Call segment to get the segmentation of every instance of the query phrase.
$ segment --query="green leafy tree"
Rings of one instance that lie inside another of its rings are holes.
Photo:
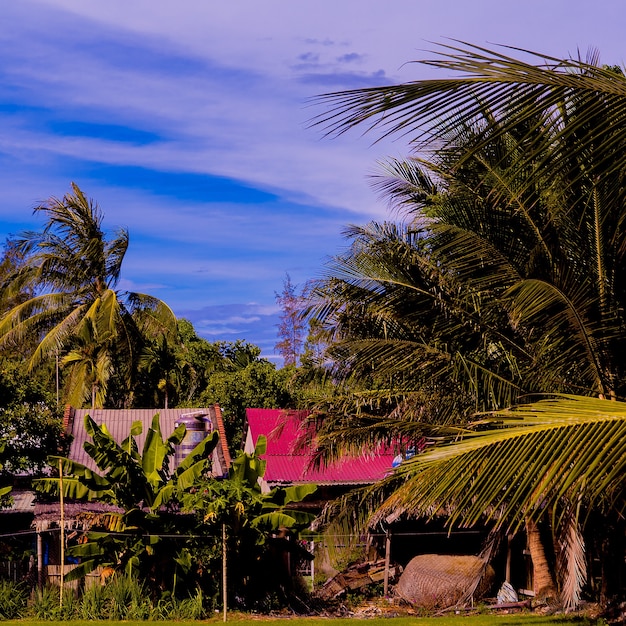
[[[206,481],[198,485],[198,489],[183,495],[183,508],[197,516],[204,533],[216,537],[226,534],[227,566],[229,582],[229,605],[235,604],[244,609],[270,609],[272,600],[278,601],[281,606],[289,602],[295,591],[289,572],[283,567],[280,551],[294,553],[296,557],[303,552],[297,542],[300,532],[308,528],[315,516],[297,508],[297,504],[317,489],[313,484],[275,488],[265,493],[261,491],[260,481],[265,473],[265,461],[259,457],[266,452],[266,438],[261,436],[252,455],[240,451],[233,462],[226,479]],[[221,545],[215,545],[211,550],[205,551],[206,561],[204,566],[213,572],[220,572],[222,567]]]
[[[61,412],[57,409],[53,391],[49,389],[49,379],[51,372],[28,373],[21,359],[5,357],[0,358],[0,485],[6,486],[14,483],[16,476],[39,476],[47,469],[47,458],[49,454],[57,453],[63,444]]]
[[[136,362],[137,346],[142,335],[175,332],[175,317],[167,305],[155,298],[140,293],[122,293],[115,290],[120,276],[122,262],[128,246],[128,233],[120,228],[114,239],[108,240],[102,228],[102,214],[96,204],[87,198],[74,183],[71,191],[61,199],[53,198],[34,210],[46,216],[45,228],[39,232],[27,232],[15,241],[21,260],[2,285],[2,299],[9,303],[20,294],[33,294],[24,301],[20,298],[0,319],[0,346],[24,348],[33,336],[38,342],[30,357],[29,366],[33,368],[58,354],[72,349],[72,342],[85,335],[87,320],[91,322],[92,340],[102,342],[113,350],[122,387],[128,390]],[[98,382],[101,388],[106,380],[102,379]]]
[[[276,369],[275,365],[264,359],[251,361],[242,368],[231,369],[213,374],[201,396],[201,401],[205,404],[219,404],[223,412],[227,438],[230,447],[233,452],[241,447],[245,421],[246,409],[250,407],[265,408],[293,408],[294,399],[290,385],[293,374],[290,368]]]
[[[230,363],[226,362],[221,352],[219,343],[212,343],[198,336],[191,322],[185,319],[178,319],[178,326],[179,337],[190,365],[187,374],[182,382],[181,395],[181,400],[190,406],[198,403],[201,392],[205,389],[210,378],[214,373],[230,367]]]

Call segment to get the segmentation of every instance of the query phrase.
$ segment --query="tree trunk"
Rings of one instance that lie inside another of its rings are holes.
[[[551,598],[553,599],[557,598],[556,587],[550,566],[548,562],[538,526],[533,520],[526,519],[526,530],[528,546],[533,566],[533,589],[536,598],[543,599]]]

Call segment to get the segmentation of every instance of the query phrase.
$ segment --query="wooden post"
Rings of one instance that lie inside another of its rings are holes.
[[[310,563],[311,565],[311,591],[315,591],[315,585],[314,581],[315,577],[315,564],[314,566],[315,561],[313,557]],[[311,540],[310,545],[311,552],[315,558],[315,542]]]
[[[226,525],[227,524],[223,523],[222,528],[222,545],[223,575],[222,579],[223,591],[223,622],[227,622],[227,554],[226,531]]]
[[[61,563],[60,574],[60,605],[62,608],[63,602],[64,578],[65,543],[65,527],[64,504],[63,481],[63,473],[62,460],[59,458],[59,481],[60,503],[60,539],[61,543],[60,548],[60,559]]]
[[[389,588],[389,578],[391,545],[390,534],[389,530],[386,530],[385,555],[384,585],[384,595],[387,596]]]
[[[37,530],[36,537],[37,563],[37,576],[38,588],[42,589],[44,584],[43,567],[43,543],[41,534],[41,530]]]
[[[511,546],[514,536],[513,534],[507,534],[507,552],[505,574],[505,581],[509,583],[511,582],[511,568],[512,550],[512,546]]]

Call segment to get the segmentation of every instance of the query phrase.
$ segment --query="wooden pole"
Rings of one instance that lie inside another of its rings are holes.
[[[63,471],[62,460],[59,458],[59,481],[60,503],[60,559],[61,563],[60,572],[60,604],[62,608],[63,602],[64,580],[65,541],[65,525],[64,504],[63,481]]]
[[[223,523],[222,528],[222,543],[223,575],[222,579],[223,591],[223,622],[227,622],[227,554],[226,531],[226,525],[227,524]]]
[[[389,588],[389,577],[390,563],[391,543],[390,534],[389,530],[386,530],[385,556],[384,584],[384,595],[387,596]]]
[[[511,546],[514,535],[508,533],[507,538],[507,552],[505,572],[505,581],[509,583],[511,582],[511,570],[512,548]]]
[[[42,589],[44,584],[43,569],[43,543],[41,534],[41,530],[37,530],[36,537],[37,559],[37,574],[38,588]]]

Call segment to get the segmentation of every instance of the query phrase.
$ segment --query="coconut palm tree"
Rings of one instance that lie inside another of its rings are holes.
[[[161,335],[145,346],[139,358],[139,367],[156,378],[158,391],[163,394],[163,408],[168,409],[170,398],[181,389],[184,373],[189,374],[189,378],[193,378],[194,374],[192,366],[185,354],[182,346],[169,345],[166,335]]]
[[[142,294],[115,290],[120,277],[122,263],[129,244],[128,232],[120,228],[110,241],[102,229],[102,214],[98,206],[84,195],[77,185],[72,184],[72,191],[60,199],[52,198],[34,210],[47,218],[43,231],[24,233],[18,242],[23,261],[2,287],[5,298],[32,288],[33,296],[17,303],[0,318],[0,346],[21,346],[27,340],[37,337],[37,344],[29,358],[29,367],[33,368],[53,356],[74,349],[76,342],[84,342],[90,332],[92,339],[105,342],[110,355],[118,357],[124,379],[128,382],[136,360],[137,347],[142,334],[173,333],[176,328],[175,316],[166,304],[155,298]],[[111,370],[108,366],[101,369],[100,385],[103,390]],[[66,363],[77,363],[75,353],[67,356]]]
[[[539,66],[479,47],[444,46],[436,59],[424,63],[463,73],[462,77],[427,81],[322,96],[331,109],[317,120],[335,134],[364,123],[383,134],[408,133],[419,154],[414,162],[392,163],[376,183],[410,213],[421,253],[381,273],[377,248],[369,243],[365,259],[341,261],[341,274],[333,273],[318,290],[323,304],[317,306],[342,341],[335,348],[350,373],[389,362],[397,381],[408,365],[415,369],[423,360],[398,359],[409,321],[426,346],[448,350],[447,366],[455,359],[496,365],[482,370],[485,380],[504,380],[503,390],[515,384],[519,391],[570,392],[603,398],[624,397],[625,256],[623,175],[626,164],[626,80],[621,72],[589,62],[543,58]],[[456,432],[457,442],[416,457],[384,485],[390,495],[381,511],[401,508],[415,514],[431,514],[433,510],[452,510],[451,523],[473,524],[487,512],[503,529],[526,527],[531,535],[536,522],[551,519],[567,557],[568,573],[562,588],[570,605],[576,602],[584,575],[578,528],[597,509],[618,516],[623,510],[623,485],[608,463],[624,454],[622,404],[568,397],[514,412],[512,422],[500,423],[502,395],[479,385],[469,366],[466,375],[452,379],[466,389],[472,386],[482,408],[491,403],[499,422],[487,431]],[[433,324],[423,324],[429,306],[416,312],[416,297],[406,300],[396,285],[418,292],[405,278],[419,265],[437,278],[424,292],[430,299]],[[362,306],[369,327],[355,329],[348,315]],[[332,438],[332,428],[322,429],[321,444]],[[389,348],[389,337],[396,339],[396,347]]]

